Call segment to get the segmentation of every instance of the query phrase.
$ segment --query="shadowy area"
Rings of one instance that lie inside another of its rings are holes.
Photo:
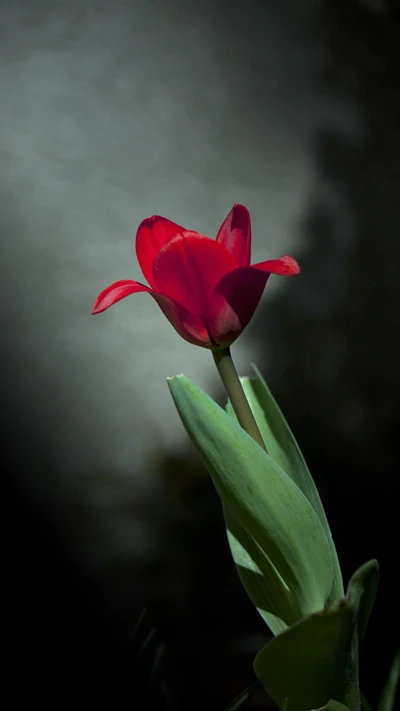
[[[337,132],[321,131],[317,137],[315,153],[323,191],[312,200],[302,226],[304,254],[295,254],[302,267],[302,276],[288,283],[282,297],[268,302],[249,331],[258,344],[264,338],[266,362],[271,360],[271,335],[261,325],[273,320],[273,365],[265,374],[296,435],[321,492],[340,557],[346,582],[357,566],[375,556],[381,566],[381,582],[361,658],[361,685],[372,705],[376,705],[400,637],[395,611],[400,589],[398,566],[393,564],[397,553],[399,503],[398,492],[399,463],[397,438],[400,424],[400,342],[399,319],[400,291],[400,90],[400,33],[399,12],[394,3],[322,2],[318,19],[330,52],[323,83],[356,100],[364,130],[354,142]],[[326,280],[339,279],[336,303],[331,309],[324,308]],[[343,224],[350,227],[343,243]],[[340,249],[343,254],[343,269],[340,268]],[[328,188],[330,201],[323,199]],[[332,262],[336,267],[332,276]]]
[[[31,705],[39,701],[42,709],[51,709],[66,705],[86,704],[112,708],[143,708],[174,709],[167,701],[158,635],[151,635],[152,619],[146,617],[135,635],[135,627],[142,608],[137,604],[138,595],[132,594],[128,620],[120,619],[115,599],[107,582],[94,572],[87,546],[89,511],[82,505],[72,504],[56,486],[48,488],[46,497],[39,493],[35,483],[57,472],[57,467],[46,454],[40,442],[34,441],[18,410],[2,393],[3,415],[7,412],[7,418],[2,418],[2,502],[3,544],[2,579],[3,603],[2,642],[5,663],[3,667],[3,688],[17,704]],[[130,580],[131,589],[135,587],[135,575]],[[32,478],[28,485],[26,477]]]

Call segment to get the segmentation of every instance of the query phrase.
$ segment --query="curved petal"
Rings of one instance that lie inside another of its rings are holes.
[[[210,337],[202,321],[196,316],[188,311],[185,307],[178,303],[140,283],[130,280],[122,280],[115,283],[103,290],[97,298],[91,314],[101,313],[122,299],[134,293],[143,292],[149,293],[157,303],[167,318],[181,337],[193,344],[208,348],[211,347]]]
[[[235,204],[225,220],[222,224],[217,234],[216,241],[225,247],[225,248],[232,256],[235,262],[235,267],[250,266],[251,248],[251,225],[249,211],[243,205]]]
[[[153,265],[153,280],[158,291],[186,307],[190,312],[196,314],[207,326],[207,318],[209,311],[209,304],[214,288],[221,278],[235,267],[234,260],[223,246],[211,239],[193,232],[187,231],[167,243],[158,254]]]
[[[154,291],[150,293],[179,335],[185,340],[195,345],[211,349],[212,345],[208,330],[202,320],[179,303]]]
[[[285,255],[281,258],[267,261],[252,265],[252,268],[274,274],[285,276],[295,275],[300,273],[300,267],[294,258],[288,255]]]
[[[102,291],[97,298],[92,311],[92,314],[100,313],[104,311],[114,304],[126,297],[134,293],[145,291],[150,292],[150,288],[135,281],[131,280],[121,280],[114,283]]]
[[[213,317],[209,319],[208,327],[211,338],[221,345],[229,345],[234,342],[248,324],[254,314],[262,295],[268,279],[271,273],[283,275],[293,275],[299,273],[300,269],[295,260],[286,254],[280,259],[267,261],[253,266],[238,268],[226,275],[219,281],[214,290],[210,310]]]
[[[155,258],[163,246],[169,241],[186,230],[185,228],[161,216],[155,215],[142,221],[137,231],[136,238],[136,252],[139,264],[145,277],[151,286],[154,287],[152,280],[152,266]]]
[[[221,346],[227,346],[234,342],[250,321],[260,300],[270,273],[255,270],[251,267],[241,267],[228,274],[221,279],[214,290],[210,309],[212,316],[209,320],[210,337]]]

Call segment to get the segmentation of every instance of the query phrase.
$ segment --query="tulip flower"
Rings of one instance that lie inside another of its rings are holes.
[[[138,229],[136,239],[136,254],[144,276],[150,286],[131,280],[118,281],[101,292],[96,301],[92,313],[96,314],[104,311],[117,302],[133,293],[146,292],[151,295],[180,336],[190,343],[213,350],[228,347],[237,339],[251,319],[260,300],[270,274],[289,275],[299,274],[300,269],[293,257],[287,256],[250,265],[251,241],[251,226],[249,212],[243,205],[235,204],[219,230],[215,241],[197,232],[189,230],[163,217],[153,216],[142,221]]]
[[[317,489],[290,428],[260,373],[255,368],[256,378],[239,378],[229,348],[249,323],[258,305],[270,274],[293,275],[300,272],[297,262],[289,255],[251,265],[251,229],[249,212],[243,205],[235,204],[213,240],[159,216],[148,217],[139,226],[136,238],[136,255],[148,285],[131,280],[118,281],[101,292],[91,313],[100,313],[130,294],[141,292],[149,293],[182,338],[191,343],[210,350],[228,397],[226,412],[184,375],[168,378],[169,388],[181,420],[209,472],[222,504],[229,546],[240,578],[250,598],[275,637],[257,655],[253,666],[258,680],[234,700],[229,709],[237,709],[257,689],[263,686],[279,707],[293,711],[360,711],[358,656],[378,584],[378,564],[374,559],[358,569],[351,579],[345,595],[341,569],[330,529]],[[400,659],[397,655],[380,707],[386,711],[393,711],[396,687],[400,673]],[[205,555],[214,561],[214,543],[204,534]]]

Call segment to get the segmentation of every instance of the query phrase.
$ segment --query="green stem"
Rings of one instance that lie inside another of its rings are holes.
[[[212,351],[215,363],[228,396],[239,423],[244,430],[265,450],[266,448],[259,429],[248,402],[238,375],[233,362],[229,348],[220,348]]]

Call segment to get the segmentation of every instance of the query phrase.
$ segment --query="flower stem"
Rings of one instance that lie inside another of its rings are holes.
[[[232,359],[229,347],[212,350],[212,352],[216,366],[234,411],[241,426],[262,448],[266,450],[261,434],[248,402]]]

